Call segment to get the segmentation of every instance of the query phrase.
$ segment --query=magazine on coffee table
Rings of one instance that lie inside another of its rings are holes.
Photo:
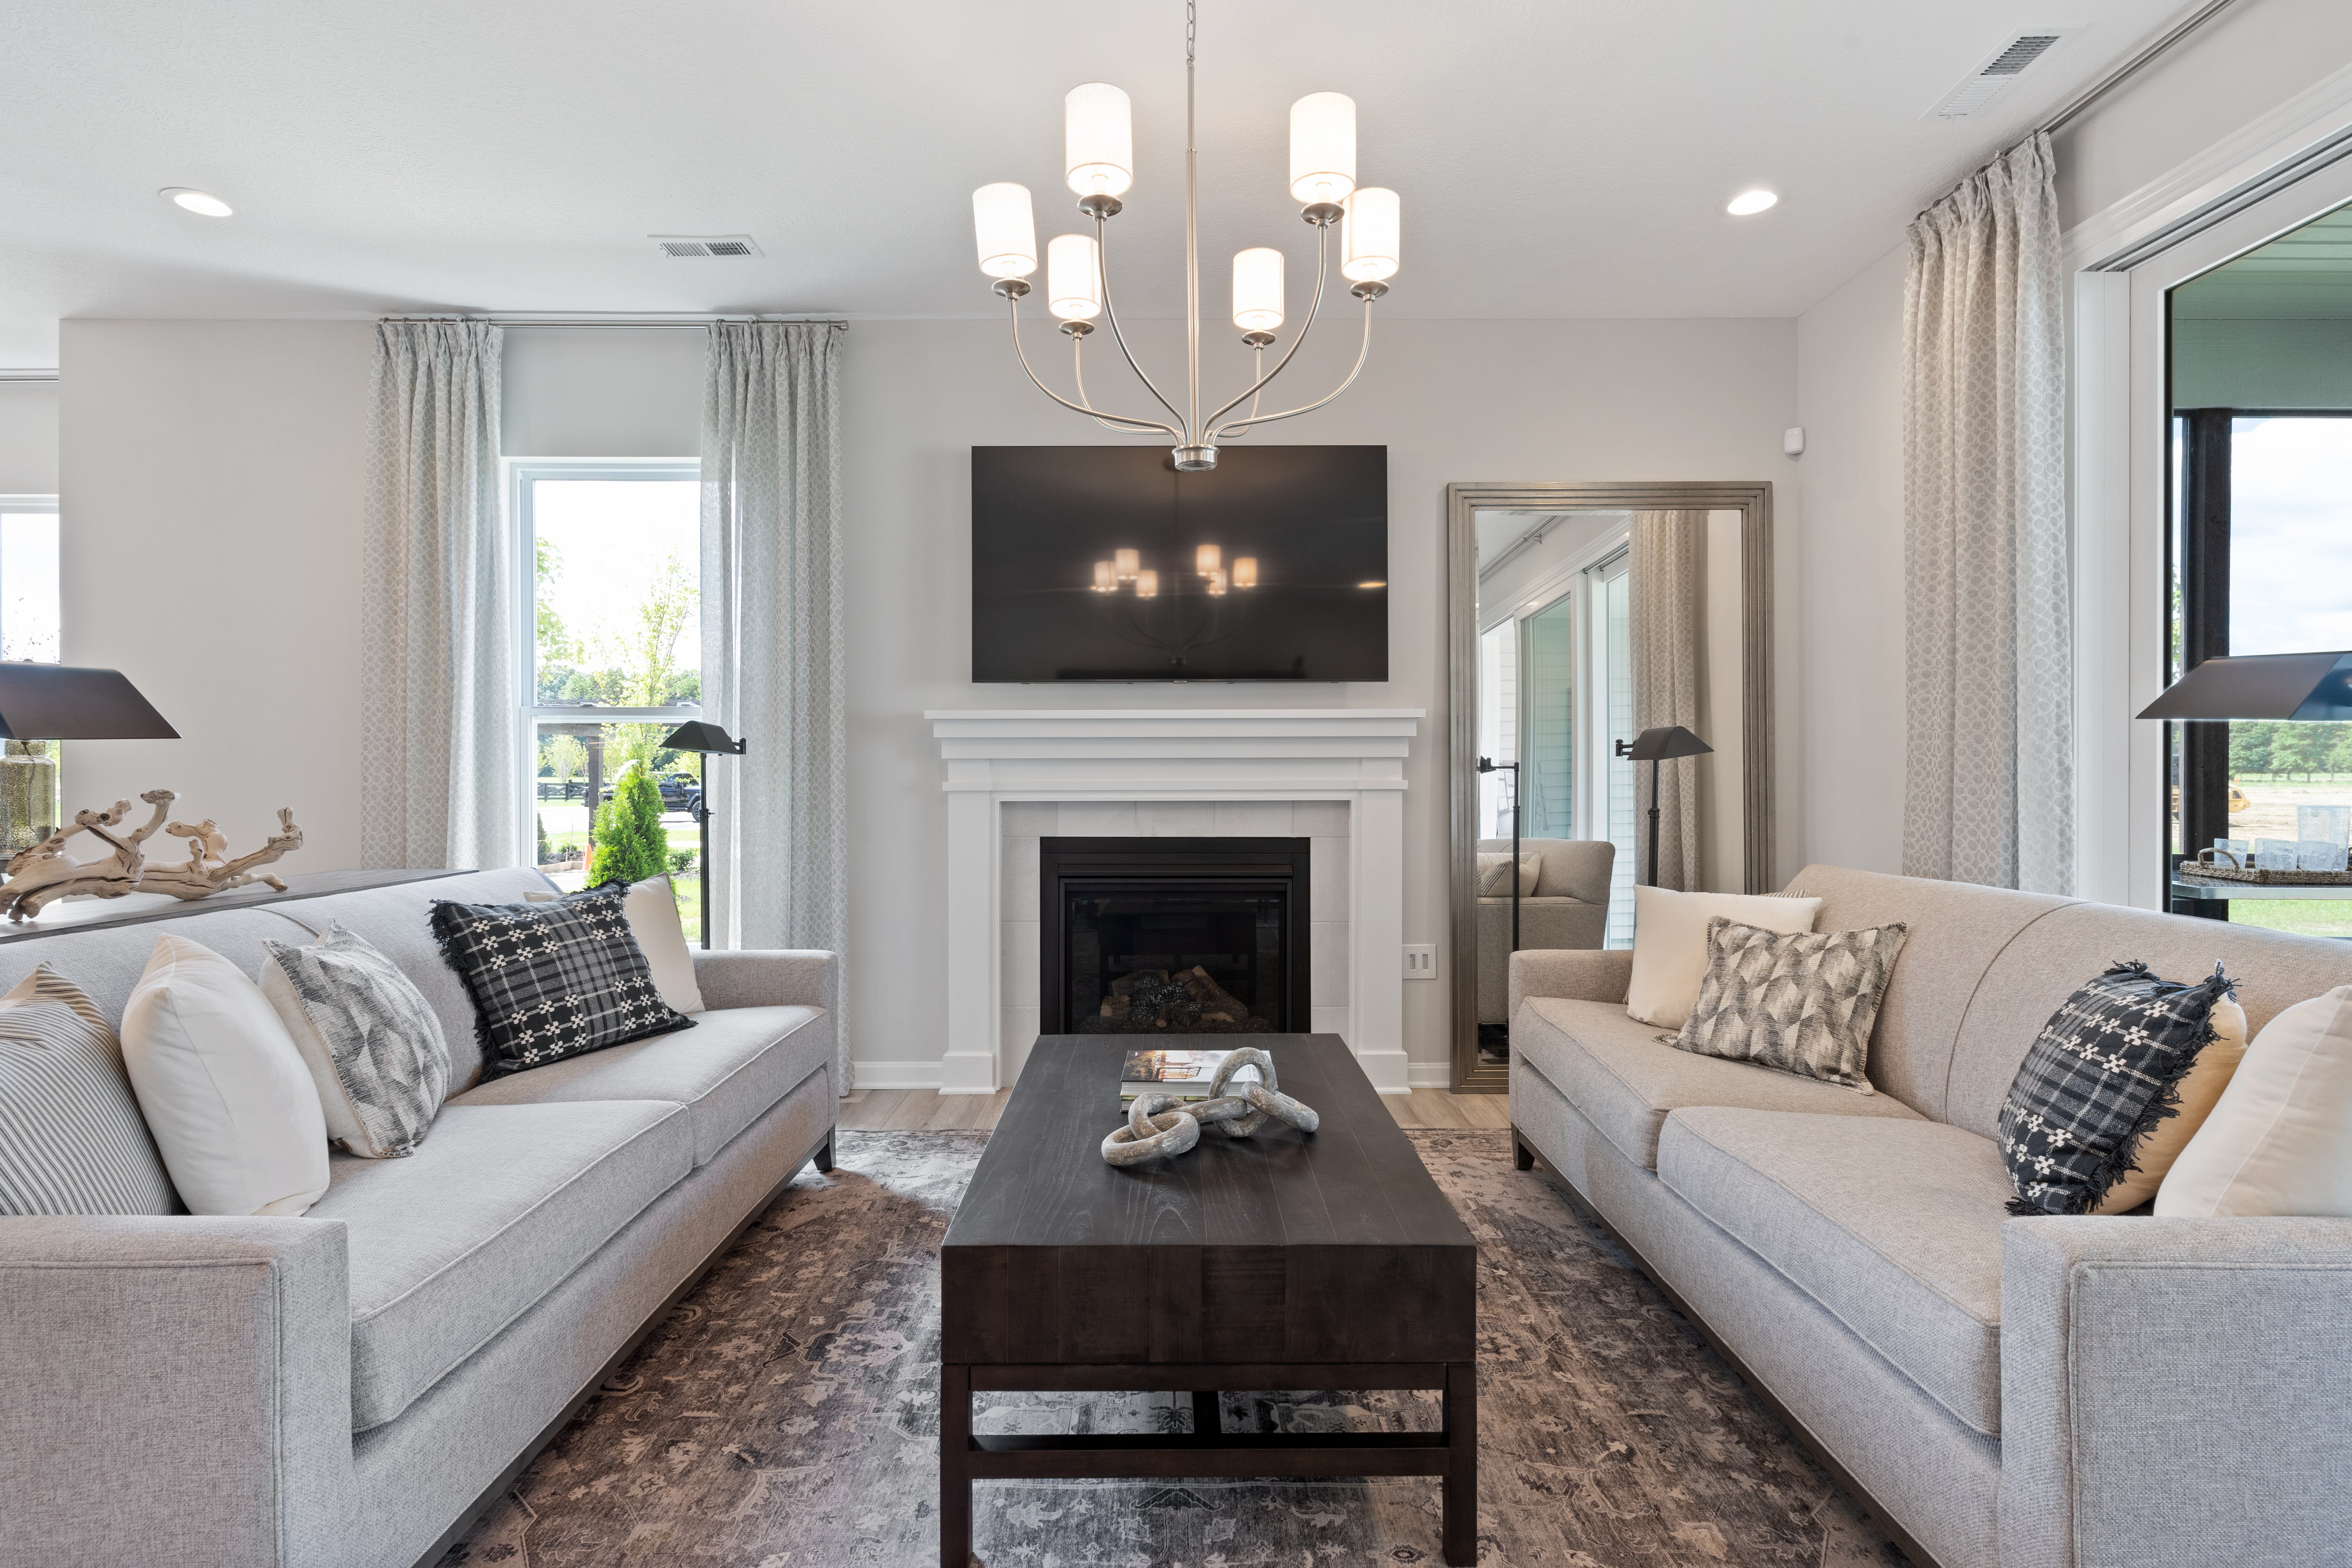
[[[1143,1092],[1166,1094],[1182,1100],[1206,1100],[1217,1068],[1231,1052],[1227,1049],[1148,1049],[1129,1051],[1125,1058],[1121,1075],[1120,1101],[1123,1106]],[[1245,1065],[1237,1070],[1232,1082],[1263,1081],[1256,1067]]]

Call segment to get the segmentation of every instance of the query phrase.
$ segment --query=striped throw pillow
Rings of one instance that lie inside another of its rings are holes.
[[[99,1008],[79,987],[44,963],[0,999],[0,1215],[167,1215],[183,1210],[136,1102],[115,1032]]]

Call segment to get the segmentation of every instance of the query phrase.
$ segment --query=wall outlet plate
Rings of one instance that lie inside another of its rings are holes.
[[[1435,978],[1435,945],[1432,943],[1405,944],[1403,948],[1403,978],[1427,980]]]

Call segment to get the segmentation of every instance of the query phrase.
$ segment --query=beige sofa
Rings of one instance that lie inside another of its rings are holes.
[[[1540,855],[1541,862],[1536,889],[1520,899],[1520,947],[1528,949],[1595,949],[1604,941],[1615,847],[1612,842],[1542,838],[1519,839],[1521,856]],[[1508,961],[1511,951],[1511,899],[1507,895],[1476,900],[1478,1022],[1483,1026],[1508,1023]],[[1509,853],[1513,841],[1507,837],[1477,841],[1478,853]]]
[[[60,1568],[152,1563],[179,1568],[400,1568],[433,1563],[700,1272],[808,1161],[829,1169],[838,1100],[832,1078],[836,963],[828,952],[698,952],[695,974],[707,1005],[693,1027],[480,1084],[472,1006],[426,926],[430,900],[515,901],[551,884],[535,870],[490,871],[257,908],[196,905],[170,920],[0,944],[0,989],[47,961],[117,1018],[159,934],[184,935],[257,971],[264,938],[298,941],[334,919],[394,957],[433,1004],[455,1058],[454,1093],[415,1155],[398,1160],[332,1159],[329,1191],[302,1218],[0,1217],[0,1353],[9,1389],[0,1400],[0,1563]]]
[[[2143,959],[2163,975],[2193,980],[2224,962],[2255,1031],[2284,1006],[2352,980],[2352,945],[2069,900],[1813,866],[1788,889],[1823,898],[1817,931],[1905,922],[1911,928],[1871,1042],[1872,1095],[1675,1049],[1623,1012],[1630,952],[1520,952],[1512,967],[1511,1113],[1522,1167],[1538,1158],[1560,1176],[1825,1462],[1883,1519],[1920,1568],[2238,1568],[2352,1562],[2352,1219],[2011,1218],[2011,1188],[1992,1137],[2005,1092],[2036,1033],[2070,992],[2117,959]]]

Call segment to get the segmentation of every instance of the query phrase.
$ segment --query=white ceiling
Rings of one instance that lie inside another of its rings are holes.
[[[367,315],[399,310],[780,311],[927,317],[984,316],[998,308],[972,264],[969,191],[1000,178],[1033,187],[1044,236],[1079,226],[1058,181],[1061,93],[1084,79],[1114,80],[1135,98],[1139,178],[1112,231],[1116,276],[1135,317],[1181,315],[1182,20],[1179,0],[917,0],[856,5],[805,0],[0,0],[8,47],[0,52],[0,366],[53,363],[59,317]],[[1360,177],[1403,195],[1406,262],[1384,312],[1430,318],[1784,316],[1801,312],[1895,244],[1911,212],[2163,25],[2182,0],[1206,0],[1200,37],[1204,303],[1221,320],[1232,250],[1273,242],[1289,252],[1295,313],[1311,269],[1308,237],[1285,191],[1287,103],[1316,89],[1351,93],[1360,110]],[[2082,26],[1985,114],[1948,122],[1924,113],[2016,29],[2055,23]],[[752,233],[765,258],[666,260],[648,233]],[[213,190],[239,209],[226,222],[184,215],[154,195],[166,184]],[[1761,218],[1727,218],[1725,199],[1760,183],[1784,198]]]

